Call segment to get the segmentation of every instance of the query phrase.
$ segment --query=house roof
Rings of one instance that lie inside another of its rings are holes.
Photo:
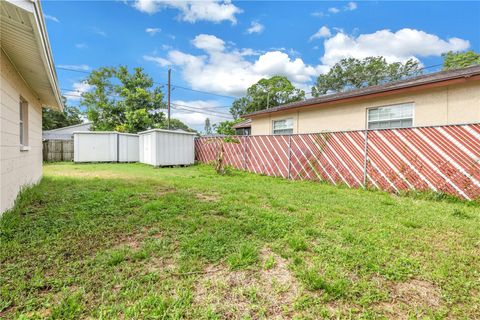
[[[58,131],[62,131],[68,129],[75,129],[79,127],[90,126],[92,125],[92,122],[86,122],[82,123],[69,126],[59,128],[48,130],[44,130],[43,133],[53,133]]]
[[[418,90],[464,82],[470,80],[480,80],[480,65],[460,69],[436,72],[390,83],[362,88],[339,93],[325,95],[318,97],[309,99],[302,101],[290,103],[244,115],[243,117],[250,118],[261,117],[273,113],[285,111],[289,111],[294,109],[311,107],[323,105],[330,105],[343,102],[349,102],[367,98],[371,98],[381,96],[400,93],[410,91]]]
[[[251,126],[252,119],[251,121],[251,119],[247,119],[243,121],[236,124],[232,126],[233,129],[250,128]]]
[[[0,35],[1,50],[3,51],[14,66],[16,70],[40,101],[42,105],[48,107],[58,110],[62,110],[63,106],[59,87],[43,15],[39,0],[6,0],[0,2],[0,18],[1,22]]]

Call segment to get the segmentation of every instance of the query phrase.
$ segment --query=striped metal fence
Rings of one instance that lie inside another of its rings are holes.
[[[480,124],[469,124],[465,125],[455,125],[398,129],[369,130],[288,135],[236,136],[238,143],[225,143],[225,163],[235,168],[259,174],[299,180],[308,180],[327,181],[333,184],[344,184],[354,188],[363,187],[376,188],[392,192],[411,190],[423,191],[428,190],[450,194],[469,200],[480,197]],[[195,140],[195,152],[197,161],[206,163],[215,160],[222,137],[200,137]]]

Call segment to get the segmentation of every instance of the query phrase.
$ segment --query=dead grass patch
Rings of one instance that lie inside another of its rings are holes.
[[[404,282],[390,284],[389,288],[391,300],[387,302],[383,302],[378,305],[379,309],[380,310],[389,317],[397,319],[407,319],[414,315],[417,316],[422,316],[424,310],[428,309],[433,310],[439,309],[442,305],[441,294],[441,290],[435,285],[428,281],[417,279],[411,279],[411,280]]]
[[[154,257],[150,259],[142,266],[142,269],[148,272],[149,273],[158,273],[156,272],[165,273],[170,273],[174,271],[176,267],[175,259],[172,257]]]
[[[216,202],[220,200],[220,195],[215,193],[210,194],[202,193],[195,193],[195,197],[199,200],[205,202]]]
[[[244,270],[232,271],[225,265],[216,266],[212,265],[208,266],[195,285],[195,293],[194,300],[198,305],[210,307],[223,318],[234,319],[245,317],[257,318],[262,317],[278,319],[291,318],[293,311],[293,304],[299,293],[299,285],[295,277],[288,269],[288,262],[268,249],[263,249],[260,254],[263,266],[269,266],[260,270]]]
[[[120,235],[117,240],[113,248],[118,249],[124,247],[134,250],[140,249],[144,241],[149,238],[158,239],[162,238],[164,235],[160,232],[152,233],[149,228],[145,228],[136,233],[126,234]]]

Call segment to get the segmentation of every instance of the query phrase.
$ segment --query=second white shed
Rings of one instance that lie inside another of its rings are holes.
[[[194,164],[194,141],[196,134],[182,131],[175,131],[159,129],[153,129],[139,133],[139,162],[157,166],[189,165]]]

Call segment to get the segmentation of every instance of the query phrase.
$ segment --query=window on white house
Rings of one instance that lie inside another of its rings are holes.
[[[23,146],[28,146],[28,103],[22,98],[21,97],[19,108],[20,108],[19,112],[20,116],[19,126],[20,132],[20,145]]]
[[[374,108],[368,109],[368,129],[381,129],[400,128],[413,127],[413,123],[414,103],[405,103],[403,104],[393,105]]]
[[[274,135],[291,134],[293,133],[293,119],[285,119],[281,120],[277,120],[273,121],[273,133]]]

